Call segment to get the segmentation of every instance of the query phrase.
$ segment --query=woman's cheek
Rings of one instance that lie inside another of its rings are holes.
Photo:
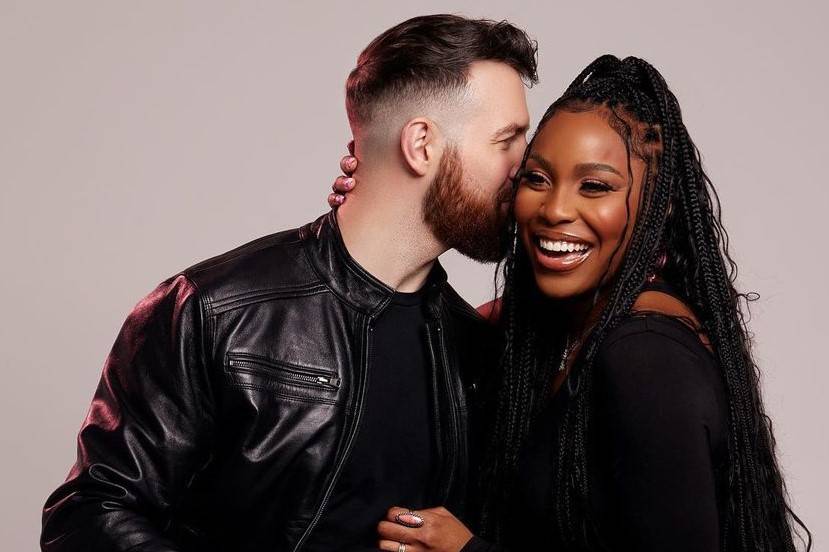
[[[608,271],[606,277],[614,277],[625,255],[626,245],[616,251],[620,244],[624,240],[626,223],[628,219],[628,215],[624,195],[622,197],[608,198],[604,201],[598,202],[594,205],[589,216],[588,224],[597,235],[600,246],[599,255],[596,259],[601,267]]]
[[[608,201],[604,201],[596,205],[590,218],[587,222],[599,236],[603,249],[610,245],[611,252],[614,249],[623,235],[628,216],[624,199],[620,200],[617,198],[608,198]]]
[[[528,189],[526,187],[522,187],[517,190],[515,201],[515,218],[519,225],[523,226],[531,219],[534,213],[538,210],[540,202],[539,193]]]

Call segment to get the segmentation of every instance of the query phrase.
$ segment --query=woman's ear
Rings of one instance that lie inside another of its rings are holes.
[[[438,131],[434,121],[427,118],[416,118],[408,121],[401,130],[400,143],[401,153],[408,169],[416,176],[426,176],[437,158]]]

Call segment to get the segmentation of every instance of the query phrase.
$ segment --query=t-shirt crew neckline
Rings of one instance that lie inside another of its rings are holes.
[[[391,298],[391,303],[400,306],[416,306],[422,303],[426,294],[427,284],[424,284],[421,288],[413,292],[405,292],[395,291]]]

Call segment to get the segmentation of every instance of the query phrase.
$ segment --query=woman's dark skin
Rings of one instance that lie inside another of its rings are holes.
[[[595,302],[595,291],[613,279],[624,256],[636,218],[646,165],[642,159],[628,153],[622,138],[607,122],[608,113],[599,107],[588,111],[556,113],[540,130],[534,141],[516,193],[514,209],[520,239],[531,260],[536,285],[543,294],[555,302],[557,308],[569,313],[569,332],[578,346],[604,305],[602,294]],[[389,518],[378,525],[381,549],[396,551],[400,542],[407,543],[407,552],[431,551],[458,552],[473,535],[468,528],[443,508],[418,511],[425,521],[422,528],[409,528],[395,522],[394,515],[408,510],[396,505],[389,510]],[[638,296],[632,310],[663,313],[696,322],[693,311],[679,299],[658,291],[645,291]],[[354,179],[341,175],[335,182],[329,202],[333,208],[345,201],[345,194],[355,186]],[[341,162],[343,172],[350,175],[356,167],[357,159],[347,155]],[[567,377],[568,368],[556,375],[552,385],[557,389]],[[573,249],[572,253],[549,256],[545,249]],[[495,304],[487,304],[481,310],[497,308]],[[705,337],[701,336],[703,343],[710,348]],[[577,356],[575,352],[567,357],[571,360]]]

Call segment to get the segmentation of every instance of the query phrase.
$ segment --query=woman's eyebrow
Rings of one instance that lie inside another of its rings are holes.
[[[538,163],[548,174],[552,175],[556,172],[551,163],[543,157],[536,153],[530,153],[527,160],[532,160]]]
[[[622,175],[619,171],[612,166],[607,164],[599,163],[583,163],[576,165],[575,170],[576,174],[582,174],[597,171],[609,172],[617,175],[621,177]]]

